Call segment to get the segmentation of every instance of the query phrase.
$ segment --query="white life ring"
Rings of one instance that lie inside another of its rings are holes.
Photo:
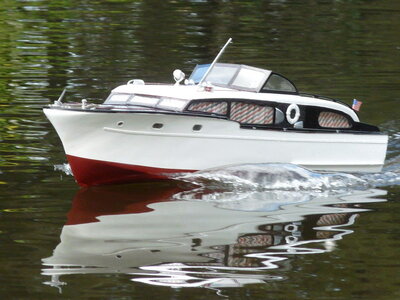
[[[289,105],[286,111],[286,117],[287,121],[291,124],[295,124],[299,119],[300,115],[300,111],[299,106],[293,103]],[[292,118],[292,114],[293,110],[295,113],[293,117]]]

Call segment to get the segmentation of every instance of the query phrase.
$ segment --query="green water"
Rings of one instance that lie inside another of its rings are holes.
[[[400,2],[393,0],[367,1],[290,0],[260,1],[155,1],[1,0],[0,10],[0,299],[210,299],[400,299],[399,256],[400,166]],[[179,182],[117,186],[80,190],[72,177],[54,167],[66,163],[61,144],[54,130],[43,114],[41,108],[57,99],[64,87],[68,87],[66,101],[79,101],[83,98],[101,103],[113,87],[138,77],[148,82],[173,82],[172,71],[178,67],[188,75],[196,63],[209,63],[230,36],[234,41],[222,58],[222,62],[241,63],[274,70],[291,79],[301,91],[336,97],[350,104],[354,97],[363,102],[360,119],[378,126],[391,137],[383,173],[361,178],[365,185],[348,186],[338,194],[330,191],[243,191],[220,182],[196,191],[191,184]]]

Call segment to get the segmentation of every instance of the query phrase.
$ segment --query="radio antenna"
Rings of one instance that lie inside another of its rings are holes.
[[[226,47],[232,42],[232,38],[229,38],[225,45],[222,48],[219,52],[217,56],[216,56],[214,60],[204,75],[199,82],[198,85],[201,85],[205,79],[211,71],[214,66],[220,57],[223,53]]]

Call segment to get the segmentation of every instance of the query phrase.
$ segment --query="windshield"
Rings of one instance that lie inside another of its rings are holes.
[[[196,66],[191,75],[189,78],[189,80],[192,80],[195,84],[199,83],[202,78],[211,64],[202,64],[200,65],[196,65]]]
[[[215,65],[211,71],[204,80],[208,82],[218,85],[228,85],[237,72],[239,68],[238,66],[222,65]]]
[[[235,89],[258,92],[271,72],[266,70],[251,67],[243,65],[229,64],[215,64],[213,68],[204,81],[216,85]],[[211,64],[207,64],[203,65],[197,65],[189,79],[194,81],[194,83],[199,83],[202,78]]]

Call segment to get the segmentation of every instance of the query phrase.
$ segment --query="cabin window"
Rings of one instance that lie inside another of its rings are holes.
[[[351,126],[347,118],[343,115],[337,113],[324,111],[320,113],[318,117],[318,122],[319,126],[327,128],[350,128]]]
[[[105,102],[105,104],[125,104],[132,95],[132,94],[114,93],[110,95]]]
[[[283,111],[277,108],[275,108],[275,122],[273,123],[278,124],[279,124],[283,122],[285,119],[285,114],[282,112]]]
[[[234,75],[236,74],[238,67],[234,65],[215,65],[214,67],[205,79],[205,81],[210,82],[217,85],[228,85]]]
[[[207,101],[200,101],[202,102],[198,102],[190,104],[187,110],[191,111],[208,113],[213,114],[220,114],[222,115],[227,114],[227,102]]]
[[[237,122],[245,124],[254,124],[265,125],[274,123],[274,117],[275,111],[273,107],[272,107],[251,103],[233,102],[231,105],[230,119]]]
[[[272,74],[271,74],[266,83],[262,89],[262,92],[280,92],[293,93],[297,93],[297,90],[295,86],[287,79],[280,75],[274,73]]]
[[[256,90],[258,91],[260,87],[265,80],[266,77],[265,72],[242,67],[240,71],[232,83],[233,88],[234,87],[238,87],[243,89]]]
[[[182,111],[185,106],[186,106],[187,102],[186,100],[171,98],[164,98],[160,100],[157,105],[157,108],[173,110],[178,111]]]
[[[131,100],[130,98],[129,104],[136,105],[149,106],[153,107],[159,102],[160,98],[156,97],[147,96],[135,95]]]

